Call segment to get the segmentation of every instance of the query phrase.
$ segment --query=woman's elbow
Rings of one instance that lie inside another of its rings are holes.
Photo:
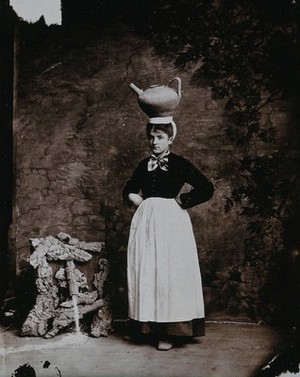
[[[213,195],[215,190],[213,184],[210,182],[208,182],[206,193],[207,193],[207,200],[210,200],[211,199]]]

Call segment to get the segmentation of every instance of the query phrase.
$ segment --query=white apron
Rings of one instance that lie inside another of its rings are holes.
[[[134,215],[131,224],[128,246],[128,260],[127,264],[128,284],[129,318],[140,321],[167,322],[174,322],[187,321],[199,318],[204,318],[204,307],[201,278],[196,245],[189,213],[180,207],[175,199],[168,199],[155,197],[144,200],[140,205]]]

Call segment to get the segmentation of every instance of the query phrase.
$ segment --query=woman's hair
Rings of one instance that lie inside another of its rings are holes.
[[[170,137],[168,138],[173,137],[173,127],[171,123],[163,124],[156,124],[148,123],[146,127],[146,134],[149,139],[149,137],[151,132],[153,131],[157,131],[159,130],[164,132]]]

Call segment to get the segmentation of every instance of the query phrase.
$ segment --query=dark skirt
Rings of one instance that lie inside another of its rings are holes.
[[[160,335],[178,336],[189,337],[199,337],[205,335],[205,322],[204,317],[200,319],[195,319],[190,321],[182,322],[170,322],[166,323],[150,322],[142,322],[130,319],[129,320],[129,330],[130,334],[134,337],[145,334],[154,333]]]

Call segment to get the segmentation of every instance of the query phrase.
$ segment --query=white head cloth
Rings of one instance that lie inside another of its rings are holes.
[[[173,132],[173,139],[175,139],[177,132],[177,127],[175,122],[174,121],[172,116],[167,116],[169,117],[157,117],[149,118],[149,122],[152,124],[166,124],[170,123],[172,124]]]

